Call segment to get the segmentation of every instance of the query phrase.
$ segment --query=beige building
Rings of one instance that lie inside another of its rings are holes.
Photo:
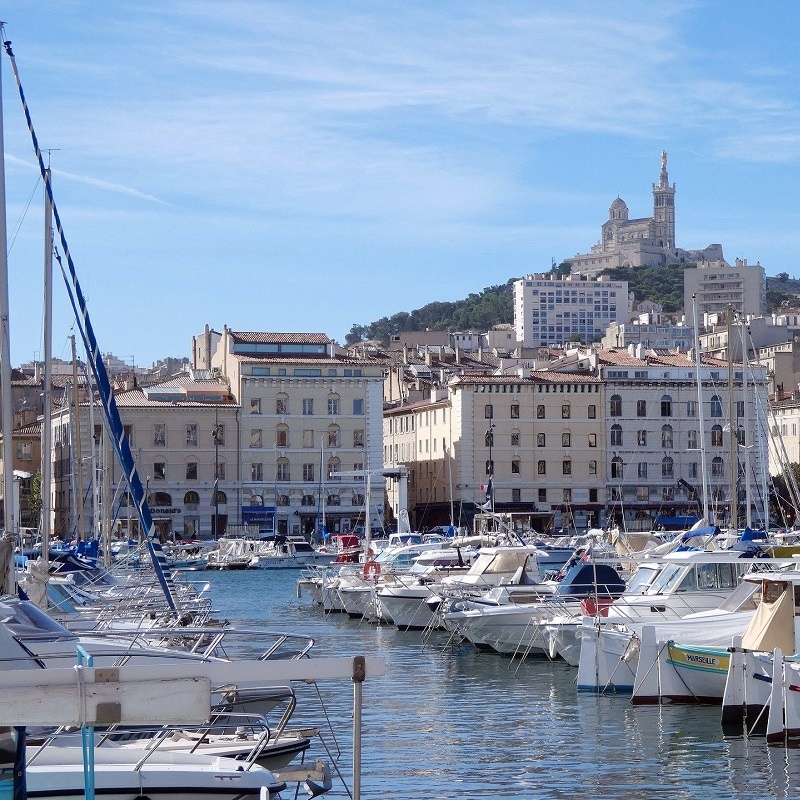
[[[224,379],[242,410],[236,437],[241,469],[241,518],[243,523],[274,521],[276,531],[287,534],[320,535],[324,515],[327,532],[345,532],[364,522],[365,478],[347,473],[382,470],[382,425],[384,360],[367,356],[351,358],[322,333],[289,333],[235,332],[225,327],[211,358],[212,371]],[[383,478],[372,480],[371,526],[378,527],[384,523]]]
[[[405,463],[409,470],[409,503],[412,526],[420,528],[451,524],[466,526],[487,502],[499,513],[527,514],[533,527],[544,531],[574,524],[580,527],[595,523],[603,506],[602,421],[599,416],[602,400],[600,381],[592,376],[541,371],[530,377],[463,375],[452,378],[446,390],[435,391],[429,400],[386,410],[384,424],[384,454],[387,467]],[[492,492],[487,491],[491,477]]]
[[[765,270],[759,263],[750,264],[745,260],[737,259],[733,266],[722,260],[699,262],[695,268],[689,268],[684,271],[684,309],[686,325],[691,328],[694,324],[694,295],[697,300],[697,312],[702,326],[706,326],[709,315],[723,314],[730,305],[738,315],[763,316],[766,311],[766,283]]]

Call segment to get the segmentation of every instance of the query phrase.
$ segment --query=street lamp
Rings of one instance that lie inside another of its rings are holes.
[[[492,514],[494,513],[494,499],[493,476],[493,464],[492,451],[494,435],[493,432],[495,425],[492,421],[488,430],[485,435],[485,443],[489,451],[489,457],[486,466],[486,472],[489,477],[487,488],[487,500],[489,501]]]
[[[214,458],[214,473],[213,496],[214,511],[213,526],[213,536],[216,541],[219,533],[219,494],[218,490],[219,468],[219,463],[218,454],[221,441],[221,427],[218,418],[218,407],[215,407],[215,424],[212,433],[215,451]]]

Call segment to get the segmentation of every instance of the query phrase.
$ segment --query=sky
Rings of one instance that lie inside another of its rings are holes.
[[[764,265],[767,276],[785,272],[800,278],[800,99],[797,38],[800,4],[777,4],[766,14],[761,4],[731,0],[701,2],[457,1],[261,0],[5,0],[1,12],[41,148],[52,169],[55,200],[101,350],[143,368],[166,356],[190,356],[192,338],[206,326],[238,330],[323,332],[341,343],[351,327],[437,301],[449,301],[542,270],[596,244],[611,201],[621,195],[634,218],[650,216],[662,149],[667,151],[670,181],[676,184],[676,242],[687,250],[720,242],[729,263],[740,257]],[[3,55],[2,74],[12,364],[42,357],[44,246],[42,185],[9,62]],[[73,315],[59,274],[54,292],[53,354],[68,360]]]

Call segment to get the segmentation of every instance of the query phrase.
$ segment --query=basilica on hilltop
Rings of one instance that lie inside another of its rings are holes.
[[[667,153],[662,150],[659,182],[652,185],[653,199],[653,216],[643,218],[629,218],[629,208],[619,196],[610,205],[608,219],[602,224],[600,241],[587,254],[578,254],[565,260],[572,265],[572,272],[594,277],[605,269],[618,267],[661,266],[674,263],[697,262],[724,262],[721,244],[712,244],[701,250],[684,250],[676,246],[675,231],[675,200],[676,188],[674,182],[670,187],[667,169]]]

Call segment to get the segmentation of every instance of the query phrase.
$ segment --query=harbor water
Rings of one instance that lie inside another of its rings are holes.
[[[450,642],[447,633],[436,633],[424,643],[420,634],[348,619],[344,614],[325,614],[306,596],[296,597],[297,571],[191,572],[188,579],[208,582],[217,615],[243,627],[310,635],[316,640],[312,653],[318,656],[380,655],[388,662],[386,676],[367,680],[363,686],[361,795],[364,799],[459,798],[576,798],[779,798],[800,798],[800,749],[766,745],[763,738],[723,737],[718,706],[631,706],[630,696],[598,696],[576,692],[576,671],[563,662],[532,658],[522,662]],[[349,681],[323,681],[297,688],[298,708],[289,726],[315,726],[321,730],[305,760],[336,758],[343,777],[352,784],[353,688]],[[345,798],[349,795],[334,771],[334,788],[326,797]]]

